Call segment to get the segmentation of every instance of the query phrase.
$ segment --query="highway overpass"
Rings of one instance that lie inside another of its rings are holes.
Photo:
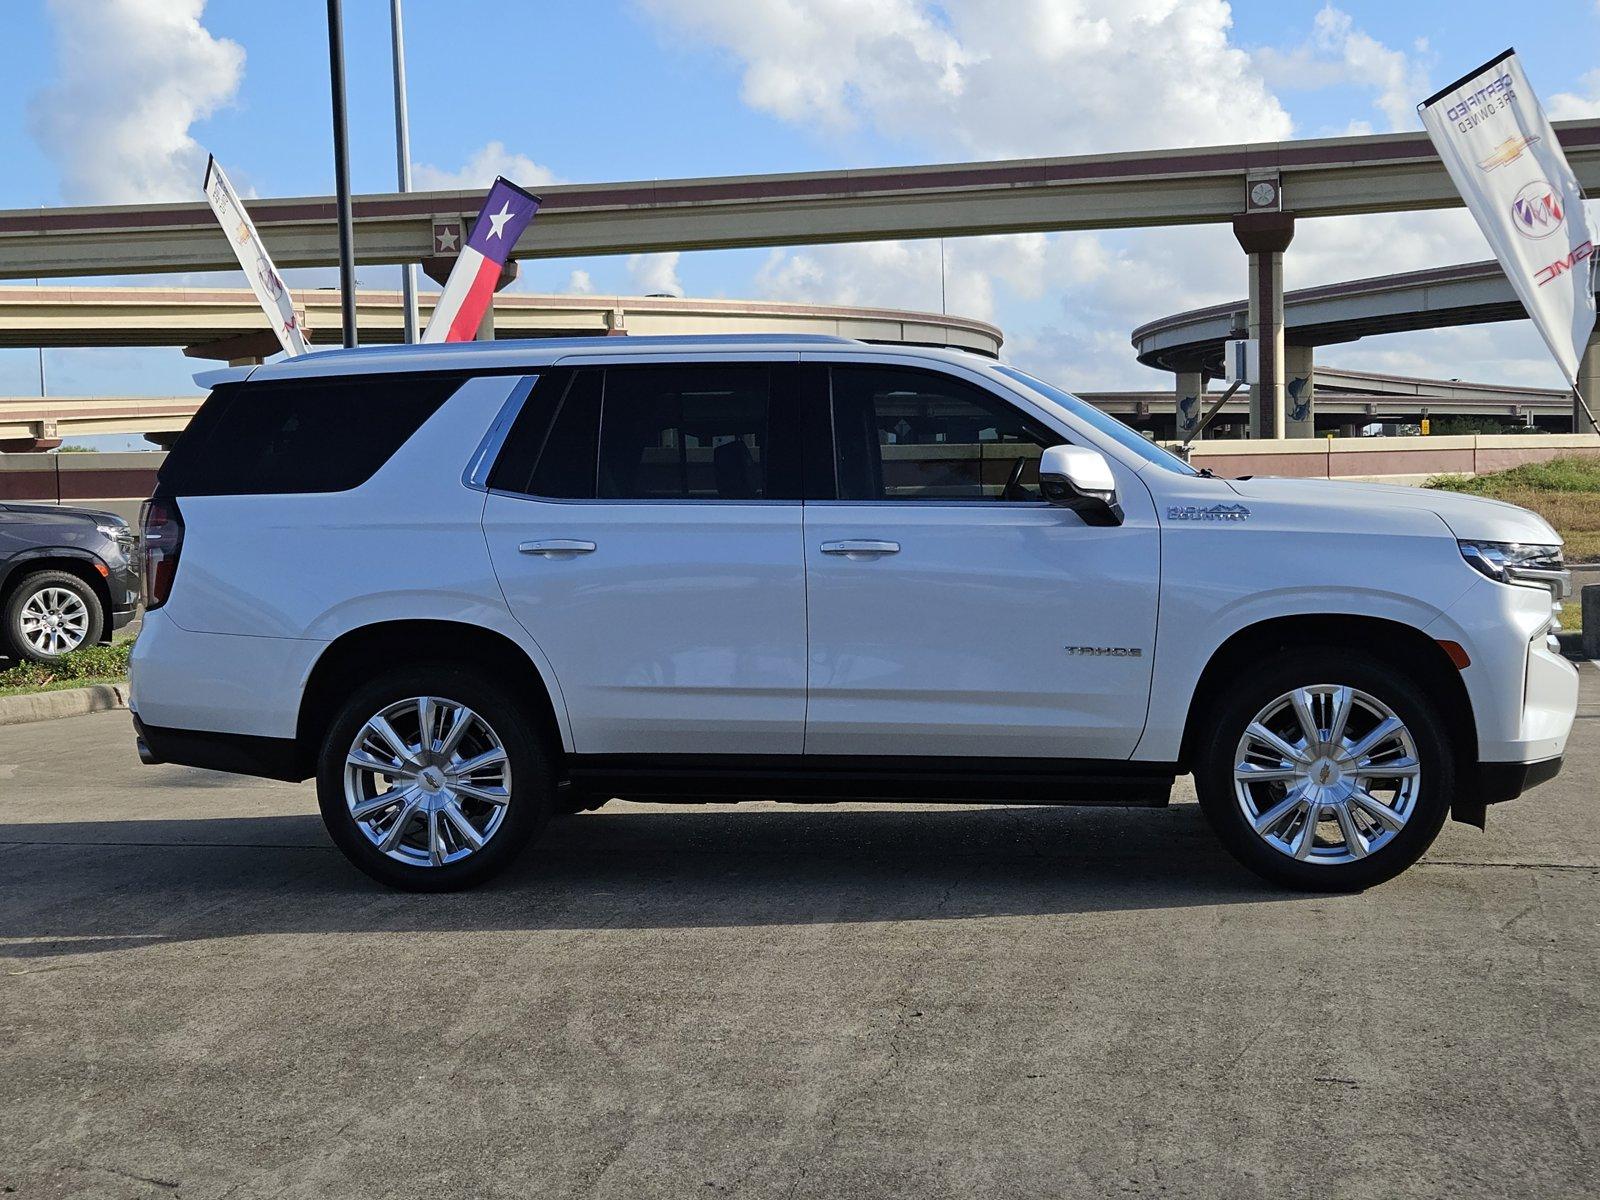
[[[1311,347],[1351,342],[1367,336],[1444,327],[1525,319],[1527,314],[1497,261],[1489,260],[1317,286],[1284,292],[1284,335],[1288,345]],[[1158,318],[1133,331],[1132,342],[1139,361],[1145,365],[1176,372],[1201,370],[1213,377],[1221,376],[1224,341],[1242,336],[1248,321],[1248,301],[1244,299]]]
[[[516,250],[524,258],[1230,222],[1245,254],[1254,297],[1248,326],[1261,345],[1261,382],[1252,393],[1252,431],[1265,437],[1312,430],[1304,421],[1290,429],[1284,338],[1279,320],[1283,253],[1292,241],[1296,219],[1452,207],[1462,202],[1425,133],[1406,133],[1098,155],[783,174],[548,186],[540,215]],[[228,240],[205,203],[0,211],[0,278],[89,276],[234,269]],[[473,190],[361,196],[355,200],[355,258],[362,263],[415,263],[441,254],[440,221],[458,228],[477,214],[484,192]],[[336,261],[335,205],[331,196],[252,200],[251,213],[279,267],[320,266]],[[1600,188],[1600,119],[1556,125],[1577,179],[1587,188]]]
[[[530,258],[1224,222],[1252,214],[1246,183],[1269,179],[1277,190],[1270,208],[1304,218],[1459,206],[1461,201],[1425,133],[1404,133],[1096,155],[782,174],[545,186],[540,214],[516,249],[517,258]],[[0,278],[86,276],[236,269],[226,236],[202,198],[189,203],[0,211]],[[483,199],[482,189],[359,196],[354,201],[356,260],[361,263],[411,263],[436,253],[434,217],[473,218]],[[334,198],[251,199],[249,211],[279,267],[326,266],[338,261]],[[1587,188],[1600,188],[1600,119],[1556,124],[1577,178]]]
[[[500,337],[532,337],[723,332],[824,333],[876,341],[956,347],[995,357],[1004,338],[993,324],[966,317],[873,307],[700,298],[541,294],[507,290],[495,297],[495,334]],[[246,288],[47,286],[0,287],[0,347],[176,346],[195,357],[258,357],[278,350],[254,295]],[[404,337],[400,293],[362,289],[357,304],[364,342],[397,343]],[[294,291],[294,304],[317,346],[337,345],[340,337],[340,292],[331,289]],[[423,322],[430,316],[436,296],[427,292],[418,297]]]
[[[719,333],[820,333],[878,342],[959,348],[993,358],[1000,352],[1004,337],[996,326],[971,318],[896,309],[703,298],[553,295],[506,291],[495,297],[495,333],[502,337],[539,337]],[[272,333],[264,329],[260,307],[249,289],[46,286],[0,287],[0,347],[182,347],[191,357],[251,361],[278,348]],[[166,442],[186,425],[202,397],[199,393],[177,397],[0,397],[0,451],[48,450],[68,439],[101,434],[148,435]],[[357,306],[367,341],[399,343],[403,336],[401,298],[398,292],[361,291]],[[338,340],[341,294],[327,290],[295,292],[295,304],[317,343]],[[420,296],[423,319],[430,315],[435,295]]]
[[[1497,261],[1490,260],[1373,277],[1285,292],[1283,296],[1283,333],[1287,388],[1296,404],[1290,406],[1291,425],[1302,435],[1337,423],[1323,405],[1333,377],[1315,364],[1315,348],[1383,334],[1522,319],[1528,315]],[[1176,373],[1174,401],[1181,421],[1194,413],[1193,399],[1204,380],[1222,375],[1224,342],[1248,335],[1250,303],[1244,299],[1161,317],[1132,331],[1132,344],[1140,363]],[[1586,397],[1600,396],[1600,338],[1592,337],[1579,375]],[[1433,384],[1439,395],[1467,401],[1476,385]],[[1569,392],[1562,392],[1566,429],[1584,428]],[[1549,403],[1534,396],[1527,403],[1545,425],[1554,422]]]

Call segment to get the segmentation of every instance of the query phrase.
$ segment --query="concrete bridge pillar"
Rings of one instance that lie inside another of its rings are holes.
[[[1285,397],[1285,417],[1284,436],[1291,438],[1316,437],[1314,351],[1312,346],[1286,345],[1284,351]]]
[[[1198,370],[1179,370],[1175,378],[1175,437],[1180,441],[1187,439],[1199,440],[1204,435],[1197,432],[1205,407],[1205,374]]]
[[[1256,438],[1278,438],[1286,435],[1285,405],[1284,320],[1282,258],[1294,235],[1294,214],[1285,212],[1256,212],[1234,218],[1234,234],[1249,258],[1249,336],[1259,344],[1260,380],[1252,390],[1250,436]]]
[[[1579,391],[1591,411],[1600,417],[1596,407],[1600,405],[1600,325],[1596,330],[1592,332],[1579,365],[1578,378]],[[1574,398],[1573,405],[1573,431],[1581,433],[1600,432],[1600,426],[1592,426],[1581,405]]]

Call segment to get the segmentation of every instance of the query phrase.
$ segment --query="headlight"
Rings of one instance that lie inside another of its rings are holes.
[[[136,541],[133,531],[128,525],[120,524],[97,523],[96,530],[108,538],[117,542],[126,550],[135,545]]]
[[[1458,544],[1467,563],[1486,576],[1498,582],[1545,588],[1559,601],[1570,593],[1570,575],[1565,568],[1560,546],[1531,544],[1470,541],[1462,540]]]
[[[1497,582],[1546,590],[1551,598],[1551,620],[1536,636],[1548,636],[1551,650],[1559,652],[1559,645],[1554,636],[1561,627],[1562,601],[1572,594],[1571,575],[1566,569],[1559,546],[1533,544],[1462,541],[1457,543],[1465,561],[1481,573]]]

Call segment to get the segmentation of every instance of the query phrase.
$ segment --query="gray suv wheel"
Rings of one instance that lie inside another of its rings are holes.
[[[80,647],[99,643],[104,628],[105,615],[99,599],[92,588],[76,575],[60,570],[44,570],[25,575],[10,593],[1,616],[3,649],[12,656],[49,664]]]

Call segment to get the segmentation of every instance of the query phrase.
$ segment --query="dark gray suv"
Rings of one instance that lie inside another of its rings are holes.
[[[136,534],[124,519],[111,513],[55,506],[0,502],[0,655],[48,663],[83,646],[110,640],[113,631],[133,620],[139,602],[140,584]]]

